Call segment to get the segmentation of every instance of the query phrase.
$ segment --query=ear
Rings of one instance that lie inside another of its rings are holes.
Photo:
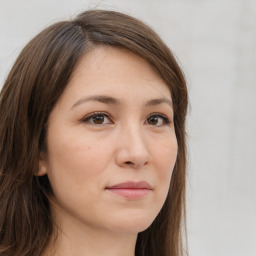
[[[43,175],[47,174],[47,170],[45,160],[45,154],[42,152],[40,152],[39,167],[37,174],[37,176],[45,176]]]

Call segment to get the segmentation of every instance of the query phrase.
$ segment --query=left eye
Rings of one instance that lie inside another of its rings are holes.
[[[88,116],[83,119],[84,124],[85,123],[88,123],[96,125],[102,125],[106,124],[111,123],[110,119],[107,114],[101,113],[95,113],[93,114]]]
[[[152,115],[147,118],[146,123],[153,126],[161,126],[169,124],[170,122],[168,118],[162,115],[156,114],[154,115]]]

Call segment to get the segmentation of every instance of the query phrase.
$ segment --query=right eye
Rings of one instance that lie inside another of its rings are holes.
[[[110,119],[109,115],[105,114],[107,113],[96,112],[98,113],[94,113],[90,114],[83,119],[82,122],[87,123],[89,123],[95,125],[103,125],[112,123],[112,121]]]

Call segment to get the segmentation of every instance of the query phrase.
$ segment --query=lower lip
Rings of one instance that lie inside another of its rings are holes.
[[[108,188],[107,190],[113,193],[123,197],[127,199],[135,200],[137,199],[141,199],[145,197],[149,194],[151,190],[150,189],[146,189],[140,188],[141,189],[127,188],[112,188],[114,189]]]

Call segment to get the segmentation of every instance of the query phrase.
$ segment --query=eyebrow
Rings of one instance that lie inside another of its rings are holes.
[[[169,105],[173,108],[173,104],[171,100],[164,98],[158,98],[160,99],[155,99],[149,100],[146,104],[146,106],[153,106],[158,105],[163,103],[167,103]]]
[[[91,96],[79,99],[72,107],[71,109],[86,102],[91,101],[95,101],[100,102],[105,104],[116,105],[120,105],[121,103],[122,102],[118,99],[114,98],[110,96],[100,95],[94,95],[96,96]],[[166,103],[173,108],[173,104],[171,100],[164,98],[158,98],[156,99],[152,99],[146,102],[145,106],[155,106],[164,103]]]
[[[100,95],[96,95],[98,96],[91,96],[79,99],[72,107],[73,108],[83,103],[90,101],[96,101],[107,104],[116,105],[120,105],[120,101],[118,99],[108,96]]]

